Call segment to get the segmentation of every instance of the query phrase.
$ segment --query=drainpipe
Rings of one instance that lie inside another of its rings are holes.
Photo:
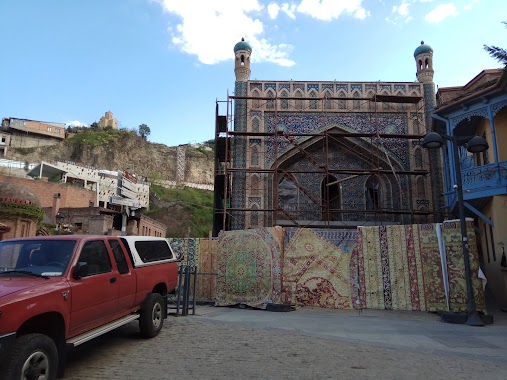
[[[452,183],[456,183],[456,173],[449,168],[455,168],[454,158],[452,154],[446,154],[452,151],[452,146],[449,145],[451,144],[448,140],[446,143],[447,150],[443,148],[444,180],[445,184],[448,185],[444,192],[446,199],[446,203],[450,205],[450,196],[449,189],[452,189]],[[446,126],[446,133],[451,136],[453,135],[453,131],[450,130],[450,124],[449,120],[433,112],[432,118],[444,122]],[[451,192],[454,193],[454,191]]]

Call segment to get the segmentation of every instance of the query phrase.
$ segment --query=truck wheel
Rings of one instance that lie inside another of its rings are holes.
[[[156,292],[148,294],[143,307],[140,317],[139,324],[141,335],[146,338],[151,338],[156,336],[160,331],[163,325],[165,314],[164,308],[167,307],[162,296]]]
[[[17,338],[15,343],[10,351],[9,355],[5,364],[4,371],[0,376],[3,379],[20,379],[33,380],[37,379],[52,380],[56,379],[58,364],[58,355],[56,346],[53,340],[47,336],[42,334],[28,334]]]

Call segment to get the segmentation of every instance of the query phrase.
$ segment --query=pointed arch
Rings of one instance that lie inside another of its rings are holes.
[[[288,108],[289,110],[289,100],[283,98],[288,98],[288,92],[285,90],[284,89],[281,93],[281,97],[282,99],[280,101],[281,105],[281,109],[287,110]]]
[[[274,109],[274,102],[275,94],[271,89],[267,91],[267,97],[269,98],[266,103],[266,109]]]
[[[254,195],[259,195],[260,193],[259,185],[260,183],[259,175],[257,174],[252,174],[250,181],[251,194]]]
[[[333,108],[333,104],[332,99],[331,100],[332,95],[330,91],[325,91],[324,98],[325,96],[324,105],[324,109],[329,110]]]
[[[258,99],[253,99],[252,102],[252,108],[256,109],[260,108],[260,100]],[[252,97],[256,98],[260,97],[260,94],[256,88],[252,93]]]
[[[425,179],[423,176],[419,176],[416,180],[416,190],[417,198],[423,200],[421,199],[426,199],[426,192]]]
[[[423,169],[423,157],[422,150],[420,147],[416,147],[414,151],[415,163],[415,168],[418,169]]]
[[[365,183],[364,189],[365,199],[365,210],[377,210],[381,209],[382,205],[382,186],[379,178],[375,174],[368,177]]]
[[[342,110],[345,110],[346,108],[346,100],[344,99],[340,99],[338,102],[338,108]],[[346,96],[345,92],[341,91],[340,91],[338,95],[341,98],[346,98]]]
[[[360,102],[360,100],[353,100],[353,109],[360,109],[361,105]],[[360,97],[360,93],[358,91],[354,91],[353,96],[354,98],[358,98]]]
[[[311,99],[309,102],[309,109],[313,110],[317,110],[318,108],[318,100],[316,99]],[[309,95],[310,98],[317,98],[317,93],[313,90],[312,90]]]
[[[251,160],[250,164],[253,166],[259,166],[259,149],[258,145],[253,145],[251,148]]]
[[[390,104],[386,102],[382,102],[382,109],[385,110],[389,110],[390,108]],[[385,89],[382,93],[382,95],[389,95],[387,91]]]
[[[320,219],[330,221],[335,221],[342,220],[341,213],[336,211],[342,209],[341,196],[341,189],[336,177],[332,175],[328,175],[323,178],[321,182],[321,193],[322,205],[324,206],[322,214]]]
[[[301,99],[296,99],[295,102],[295,109],[298,110],[302,110],[303,108],[303,100]],[[295,94],[295,97],[298,98],[302,98],[303,96],[301,91],[297,90]]]

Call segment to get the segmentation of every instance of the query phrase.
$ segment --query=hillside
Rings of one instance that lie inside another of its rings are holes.
[[[132,131],[122,130],[114,130],[102,131],[86,130],[54,145],[37,148],[23,148],[11,149],[6,158],[33,163],[43,161],[71,161],[77,164],[107,170],[122,170],[127,169],[135,174],[147,177],[152,184],[150,191],[150,210],[145,214],[168,225],[167,237],[202,237],[207,236],[212,224],[212,203],[213,195],[211,191],[183,188],[168,189],[161,186],[165,181],[177,181],[177,147],[172,147],[147,141]],[[213,185],[213,152],[205,149],[185,146],[184,182]]]

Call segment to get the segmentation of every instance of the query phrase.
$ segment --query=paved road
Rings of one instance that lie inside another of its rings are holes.
[[[182,317],[169,317],[160,335],[150,341],[139,338],[137,323],[132,323],[72,351],[68,359],[65,379],[355,379],[507,379],[507,319],[497,319],[494,325],[481,328],[441,323],[434,315],[425,313],[365,311],[360,315],[356,312],[306,308],[288,313],[279,313],[231,308],[198,307],[196,316]]]

